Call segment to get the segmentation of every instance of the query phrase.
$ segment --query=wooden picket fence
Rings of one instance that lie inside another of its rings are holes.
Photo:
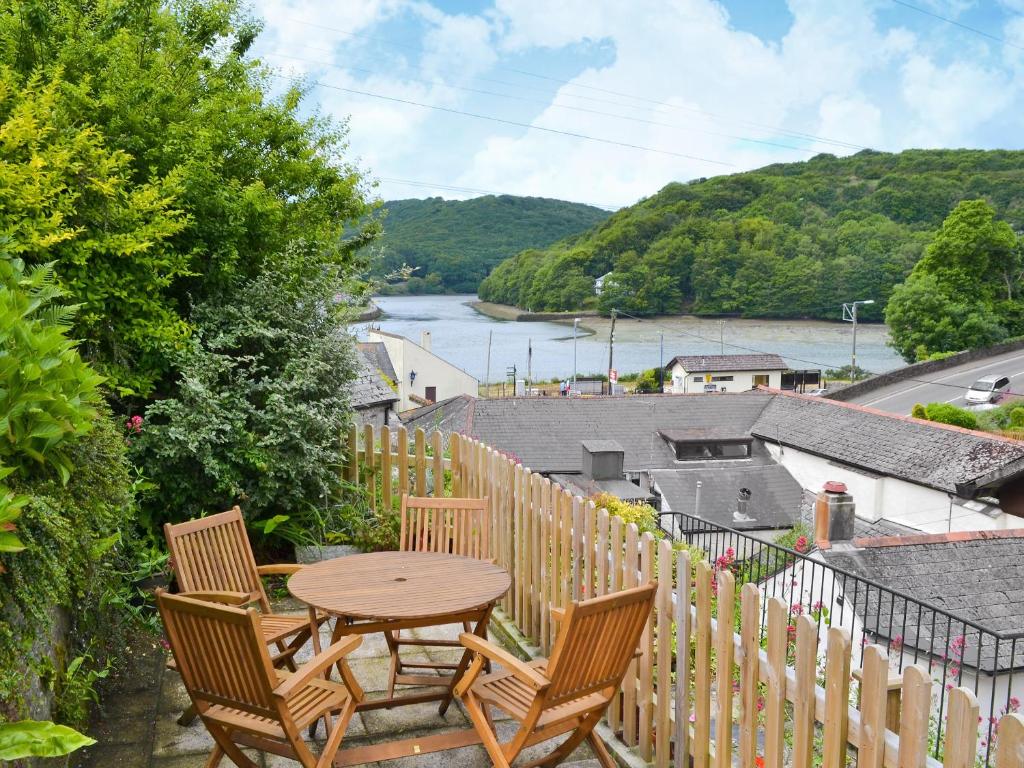
[[[436,431],[429,442],[421,429],[410,438],[405,429],[350,430],[345,477],[370,489],[376,508],[391,508],[403,494],[442,495],[447,477],[451,495],[490,499],[491,552],[512,577],[512,587],[501,603],[504,614],[547,655],[558,627],[551,619],[551,608],[657,579],[659,587],[655,610],[641,641],[641,647],[607,715],[607,723],[622,742],[657,767],[718,768],[737,764],[742,768],[807,768],[820,762],[823,768],[844,768],[855,750],[857,768],[974,768],[979,763],[980,709],[973,692],[963,687],[949,691],[942,743],[937,751],[929,736],[936,684],[925,665],[906,666],[896,682],[884,646],[867,647],[859,682],[853,682],[851,639],[846,629],[819,626],[806,614],[791,619],[790,607],[777,597],[763,605],[758,586],[746,583],[738,592],[731,571],[691,560],[688,554],[593,505],[476,440],[453,433],[445,445]],[[1024,717],[1006,713],[999,722],[992,764],[999,768],[1024,768]],[[901,691],[897,713],[888,706],[897,683]],[[764,631],[759,620],[763,609],[768,614]]]

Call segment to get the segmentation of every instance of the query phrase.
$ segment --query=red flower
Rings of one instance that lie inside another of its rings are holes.
[[[765,759],[761,756],[755,756],[754,762],[756,768],[765,768]]]
[[[808,541],[807,537],[802,535],[798,537],[795,543],[794,548],[796,551],[802,553],[806,551],[808,547]]]

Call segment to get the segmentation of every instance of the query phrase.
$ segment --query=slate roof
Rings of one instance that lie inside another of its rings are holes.
[[[779,355],[771,354],[740,354],[736,355],[682,355],[674,357],[665,368],[671,370],[677,363],[688,373],[773,370],[786,370],[790,368]]]
[[[356,377],[351,384],[350,395],[350,401],[354,409],[368,408],[377,405],[388,404],[399,401],[398,395],[384,382],[373,361],[362,352],[357,350],[356,354],[358,367],[358,371]]]
[[[652,477],[671,511],[695,515],[696,483],[702,482],[699,517],[717,525],[744,530],[789,528],[799,522],[803,495],[802,487],[785,468],[779,465],[728,465],[724,462],[717,462],[712,466],[688,469],[659,470],[652,472]],[[747,488],[753,492],[745,513],[755,521],[739,522],[733,519],[739,488]]]
[[[402,412],[400,415],[403,423],[410,432],[418,428],[423,428],[428,434],[433,431],[439,430],[445,433],[466,433],[466,427],[476,399],[468,394],[461,394],[426,406]]]
[[[465,409],[457,405],[446,407],[443,429],[464,432],[494,447],[517,454],[525,466],[539,472],[580,472],[582,468],[581,442],[592,440],[615,440],[624,449],[624,470],[629,471],[676,466],[674,451],[658,433],[659,429],[709,428],[724,425],[734,432],[747,433],[773,395],[753,392],[709,395],[641,395],[625,397],[476,399]],[[433,428],[432,415],[417,412],[406,425]]]
[[[995,639],[962,622],[972,622],[990,632],[1020,634],[1024,625],[1024,530],[1006,530],[967,534],[908,536],[903,539],[909,543],[878,546],[864,546],[879,539],[859,539],[860,548],[843,550],[833,549],[820,552],[827,563],[928,604],[955,617],[952,622],[947,615],[899,599],[839,575],[839,584],[870,632],[887,639],[902,635],[904,645],[942,657],[957,636],[965,636],[966,644],[962,656],[962,665],[990,671],[1024,667],[1024,640],[1016,640],[1016,652],[1011,659],[1012,641],[999,643],[998,658]]]
[[[357,348],[367,356],[376,367],[386,376],[393,381],[397,381],[397,375],[394,369],[391,359],[383,342],[357,342]]]
[[[788,393],[778,393],[762,412],[752,428],[752,433],[770,443],[777,443],[866,470],[927,486],[947,492],[957,492],[958,485],[964,496],[972,496],[971,486],[981,487],[985,484],[1024,470],[1024,442],[884,413],[861,406]]]

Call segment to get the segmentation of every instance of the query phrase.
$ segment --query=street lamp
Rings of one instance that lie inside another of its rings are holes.
[[[577,382],[577,331],[580,318],[574,318],[573,331],[574,352],[573,357],[573,380],[572,390],[575,391]]]
[[[851,382],[856,381],[856,352],[857,322],[858,316],[857,309],[858,305],[870,305],[875,303],[874,300],[861,300],[843,304],[843,320],[852,322],[853,328],[851,366]]]

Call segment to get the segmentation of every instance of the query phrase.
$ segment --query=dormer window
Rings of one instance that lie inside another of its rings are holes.
[[[731,433],[717,428],[692,428],[684,429],[661,430],[659,434],[673,449],[676,461],[710,461],[744,459],[750,459],[752,439],[750,435]]]

